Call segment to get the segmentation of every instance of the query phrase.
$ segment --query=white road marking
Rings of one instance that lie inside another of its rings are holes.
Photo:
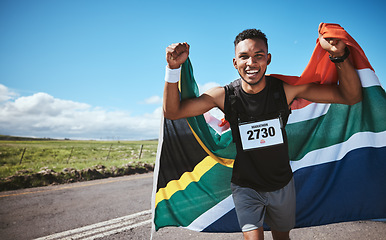
[[[102,233],[92,236],[88,238],[82,239],[85,240],[93,240],[93,239],[105,237],[111,235],[122,232],[126,230],[134,229],[134,228],[149,224],[151,224],[152,220],[150,219],[145,221],[131,225],[121,228],[117,229]]]
[[[151,210],[148,210],[118,218],[94,224],[79,228],[66,231],[35,239],[36,240],[46,240],[69,239],[84,239],[90,240],[107,236],[114,234],[145,225],[151,223]]]

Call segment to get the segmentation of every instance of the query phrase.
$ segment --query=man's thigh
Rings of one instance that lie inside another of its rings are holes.
[[[251,231],[259,228],[263,226],[265,212],[266,212],[265,202],[266,202],[263,195],[262,197],[259,193],[252,189],[244,187],[242,187],[232,183],[231,185],[232,193],[233,198],[238,219],[240,227],[243,232]]]
[[[270,228],[277,231],[284,232],[289,231],[294,228],[295,224],[296,216],[295,218],[296,212],[296,192],[295,188],[294,179],[292,179],[285,187],[277,191],[271,192],[268,193],[269,198],[267,207],[266,212],[265,221]]]

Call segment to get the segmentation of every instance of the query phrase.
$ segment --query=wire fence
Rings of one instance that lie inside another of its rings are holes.
[[[118,166],[130,163],[137,162],[154,163],[156,157],[157,145],[157,141],[137,142],[83,142],[61,141],[59,142],[52,141],[48,142],[32,142],[8,143],[0,142],[0,175],[3,176],[22,169],[33,169],[36,171],[43,167],[47,167],[58,170],[65,168],[74,168],[81,169],[97,165],[112,166]]]
[[[49,158],[51,157],[52,158],[57,159],[61,154],[63,157],[63,153],[60,153],[64,150],[62,149],[42,149],[42,152],[47,152],[44,154],[40,154],[35,151],[37,150],[32,149],[32,153],[31,156],[26,155],[27,147],[25,147],[22,151],[22,153],[20,159],[19,164],[22,164],[25,155],[26,157],[30,161],[33,156],[40,155],[39,157],[42,161],[44,155]],[[155,153],[150,153],[150,151],[146,149],[144,150],[144,144],[140,145],[140,146],[138,154],[134,153],[136,152],[132,150],[130,150],[131,154],[126,154],[128,153],[121,154],[118,156],[114,156],[115,158],[126,159],[136,159],[140,160],[143,154],[143,151],[146,155],[155,156]],[[78,158],[79,156],[76,151],[74,152],[75,147],[72,147],[69,154],[66,162],[69,163],[71,158],[74,157],[74,158]],[[111,144],[109,149],[106,151],[107,150],[102,148],[100,152],[108,152],[105,158],[105,161],[108,161],[110,157],[112,150],[114,154],[113,145],[114,144]],[[95,159],[102,159],[104,158],[103,153],[99,154],[96,154],[100,157],[93,157]],[[116,153],[120,153],[125,152],[124,150],[120,149],[115,149]],[[85,149],[80,149],[80,153],[83,154]],[[94,147],[91,151],[97,151]],[[52,153],[47,153],[50,151]],[[90,157],[92,158],[92,156],[88,156]]]

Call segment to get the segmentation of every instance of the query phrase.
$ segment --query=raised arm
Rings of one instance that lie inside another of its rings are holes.
[[[167,63],[163,101],[163,108],[165,117],[172,120],[189,117],[200,115],[208,111],[214,107],[218,107],[223,110],[225,91],[222,87],[218,87],[211,89],[197,98],[187,99],[181,102],[180,99],[178,87],[178,83],[181,64],[185,62],[189,54],[189,45],[186,43],[178,43],[170,45],[166,49],[166,57]]]
[[[358,103],[362,100],[362,89],[359,77],[348,57],[349,53],[345,43],[339,39],[327,38],[323,38],[323,35],[319,33],[319,42],[322,48],[329,53],[332,59],[344,60],[343,61],[335,63],[338,75],[339,83],[338,85],[329,85],[309,84],[297,86],[291,86],[287,84],[285,86],[288,101],[290,102],[295,98],[303,98],[313,102],[326,103],[337,103],[351,105]]]

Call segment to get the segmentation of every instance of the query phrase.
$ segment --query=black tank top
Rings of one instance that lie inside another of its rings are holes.
[[[243,187],[248,187],[257,191],[270,192],[280,189],[288,184],[292,177],[292,171],[289,162],[287,138],[284,127],[286,124],[290,113],[284,91],[282,81],[272,77],[266,76],[266,86],[262,91],[256,94],[249,94],[242,90],[241,83],[241,78],[224,87],[226,93],[224,107],[225,117],[230,123],[234,140],[236,144],[237,153],[233,169],[232,179],[232,183],[236,184]],[[241,122],[247,122],[253,120],[263,120],[277,117],[280,114],[283,121],[283,127],[282,129],[284,144],[277,145],[247,151],[243,151],[238,125]]]

